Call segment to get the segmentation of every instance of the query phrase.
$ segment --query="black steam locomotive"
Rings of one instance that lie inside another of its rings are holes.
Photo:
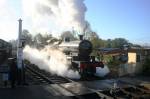
[[[71,59],[71,68],[74,70],[80,71],[79,72],[82,78],[89,76],[93,76],[96,72],[96,67],[102,67],[103,69],[104,65],[102,62],[95,61],[95,56],[90,56],[91,53],[93,49],[92,44],[89,40],[82,40],[82,38],[79,44],[77,50],[78,48],[77,54],[75,55],[72,54]]]
[[[63,47],[64,47],[65,50],[63,51],[70,57],[69,59],[71,63],[70,62],[71,66],[70,64],[71,69],[79,71],[79,72],[81,76],[81,77],[85,78],[83,77],[94,75],[96,72],[96,67],[102,67],[103,69],[104,65],[102,62],[98,61],[95,60],[95,56],[90,56],[91,52],[92,54],[93,47],[92,43],[88,40],[83,40],[82,38],[82,34],[80,37],[80,41],[78,40],[79,41],[74,41],[66,42]]]

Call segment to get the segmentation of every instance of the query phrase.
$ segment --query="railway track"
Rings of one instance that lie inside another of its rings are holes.
[[[28,65],[30,66],[26,66],[26,70],[29,80],[32,81],[32,79],[35,83],[40,84],[58,84],[67,83],[71,82],[71,80],[60,76],[55,75],[51,75],[51,74],[43,70],[41,70],[33,65]]]
[[[81,95],[76,94],[76,92],[72,91],[69,89],[65,88],[62,84],[74,82],[72,83],[76,82],[69,79],[55,75],[51,75],[51,74],[43,70],[41,70],[35,66],[34,65],[30,65],[26,67],[26,72],[31,79],[31,84],[58,84],[58,86],[74,95],[75,96],[71,96],[72,99],[150,99],[150,90],[145,88],[141,86],[133,85],[129,83],[121,81],[119,82],[126,85],[130,85],[131,86],[116,88],[112,88],[105,90],[97,90],[87,87],[89,86],[83,86],[85,87],[93,92],[94,93],[90,93]],[[28,79],[29,81],[29,78]]]
[[[72,99],[94,99],[92,98],[96,99],[100,99],[99,95],[96,94],[98,93],[92,93],[84,95],[78,95],[74,92],[70,90],[67,89],[60,84],[66,83],[75,82],[70,79],[64,78],[56,75],[52,75],[49,73],[42,70],[41,70],[35,66],[33,65],[29,65],[27,66],[26,67],[26,72],[29,77],[31,77],[30,79],[32,80],[28,81],[33,84],[39,84],[37,85],[42,84],[58,84],[59,86],[60,87],[68,91],[75,96],[71,96]]]

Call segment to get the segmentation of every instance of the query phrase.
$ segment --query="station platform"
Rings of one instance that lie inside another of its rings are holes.
[[[84,95],[87,94],[91,94],[96,92],[100,92],[100,91],[109,89],[113,87],[115,81],[116,83],[117,81],[117,86],[121,88],[128,87],[132,84],[126,84],[129,82],[133,83],[134,81],[134,84],[138,84],[138,85],[143,83],[150,83],[149,81],[144,81],[139,79],[127,78],[120,78],[118,79],[101,80],[91,81],[84,81],[68,83],[60,84],[54,84],[40,85],[36,85],[20,86],[16,86],[16,88],[13,88],[13,89],[9,87],[5,88],[0,88],[0,99],[77,99],[73,97]],[[91,98],[86,98],[89,99],[93,99]],[[122,83],[123,82],[125,83]]]
[[[77,83],[67,83],[65,84],[56,84],[44,85],[40,85],[24,86],[18,86],[14,88],[0,88],[0,99],[74,99],[74,97],[82,95],[94,93],[94,92],[87,88],[83,86],[81,85],[83,84]]]
[[[46,86],[41,86],[37,85],[39,86],[33,86],[17,87],[12,89],[10,88],[1,88],[0,91],[0,99],[71,99],[70,97],[64,96],[55,96],[50,93],[46,88]]]

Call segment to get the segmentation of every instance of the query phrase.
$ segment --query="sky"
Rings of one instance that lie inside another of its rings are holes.
[[[87,9],[85,13],[85,20],[86,20],[90,23],[91,27],[91,29],[97,33],[98,33],[99,37],[103,39],[126,38],[124,39],[126,39],[133,43],[142,44],[150,44],[150,16],[150,0],[84,0],[84,3]],[[35,28],[34,27],[34,26],[30,20],[25,16],[24,11],[23,3],[25,0],[0,0],[0,38],[9,41],[7,40],[15,39],[17,38],[18,30],[18,19],[21,18],[23,19],[23,28],[28,30],[31,31],[31,27]],[[50,32],[52,28],[55,28],[51,22],[46,23],[44,22],[42,27],[51,27],[46,31]],[[32,11],[32,5],[31,5],[29,10],[31,9],[32,14],[35,16]],[[45,19],[46,16],[45,15],[43,19]],[[31,1],[27,0],[26,1],[30,2]],[[34,1],[35,0],[31,0],[32,1]]]
[[[118,38],[119,37],[125,38],[134,43],[150,43],[150,5],[150,0],[87,0],[85,1],[88,8],[87,15],[86,13],[86,18],[90,23],[92,28],[98,33],[101,38],[106,39]]]

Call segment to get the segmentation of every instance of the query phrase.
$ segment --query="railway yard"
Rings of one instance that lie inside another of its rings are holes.
[[[97,78],[93,79],[90,81],[79,79],[80,80],[75,80],[58,76],[54,75],[52,75],[49,73],[43,70],[41,70],[34,65],[32,64],[26,66],[25,70],[26,80],[26,85],[22,86],[16,86],[16,88],[12,89],[10,88],[9,83],[7,87],[3,87],[2,83],[0,86],[0,95],[1,99],[51,99],[49,98],[56,99],[149,99],[150,97],[150,78],[148,77],[141,77],[143,76],[137,77],[124,77],[108,79],[107,78],[103,79]]]
[[[0,99],[150,99],[150,35],[147,34],[150,33],[150,11],[150,0],[75,0],[0,0],[0,75]]]
[[[67,53],[61,51],[61,52],[57,49],[53,49],[46,46],[46,49],[40,50],[36,49],[28,48],[29,50],[23,53],[24,42],[21,38],[22,25],[22,21],[20,18],[19,23],[19,34],[20,32],[18,47],[13,57],[12,53],[12,49],[10,44],[2,40],[2,44],[0,54],[0,99],[150,99],[150,76],[114,76],[114,78],[112,74],[102,77],[95,76],[98,68],[105,68],[105,63],[101,60],[96,61],[96,56],[91,56],[92,51],[93,49],[91,41],[83,39],[83,35],[79,35],[80,39],[74,47],[70,46],[64,46],[68,51],[68,47],[72,49],[76,49],[76,54],[71,50],[69,51],[71,56],[69,60],[65,60]],[[121,51],[117,59],[119,63],[123,64],[128,63],[128,60],[130,60],[129,55],[127,52],[126,48],[120,49]],[[60,72],[63,73],[69,74],[69,68],[73,72],[77,71],[78,75],[79,75],[79,79],[67,78],[71,76],[58,76]],[[54,71],[50,71],[47,69],[54,69],[55,73],[51,74]],[[27,57],[23,59],[23,55]],[[66,64],[69,61],[70,65]],[[56,73],[58,70],[59,68],[59,73]],[[36,54],[33,54],[35,50]],[[98,71],[98,72],[102,73],[102,71]],[[43,68],[43,70],[39,68]]]

